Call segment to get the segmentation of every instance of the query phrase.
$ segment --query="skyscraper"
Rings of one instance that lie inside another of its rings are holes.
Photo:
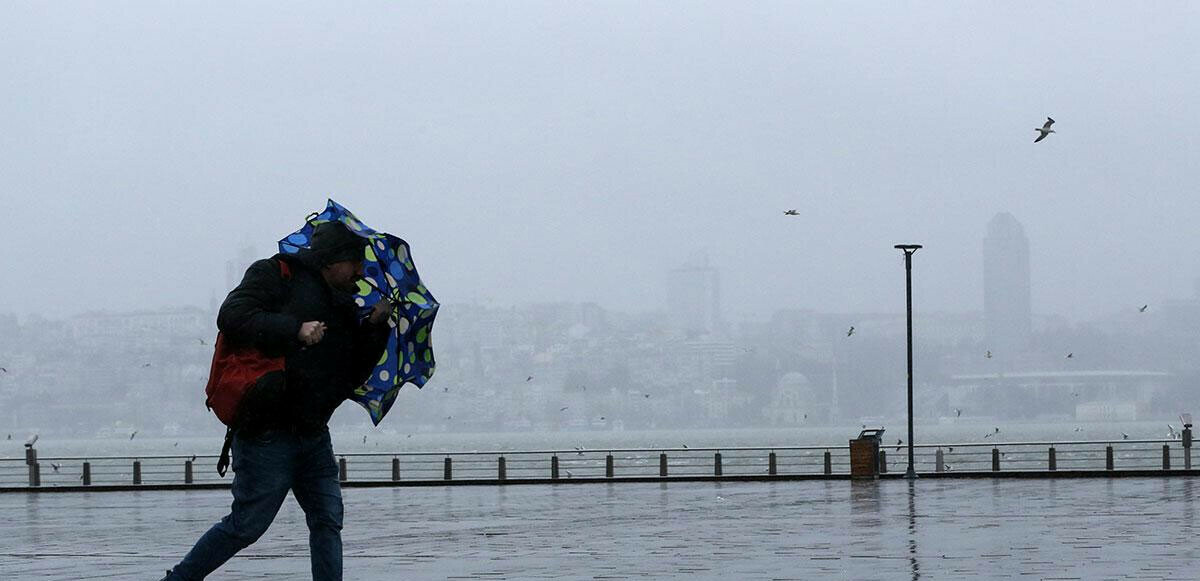
[[[988,350],[998,354],[1012,354],[1026,349],[1029,345],[1032,324],[1030,278],[1029,245],[1022,226],[1010,213],[1003,212],[998,214],[988,223],[986,236],[983,241],[985,333]]]
[[[668,274],[667,287],[667,311],[674,326],[692,335],[712,333],[718,331],[721,324],[719,286],[719,273],[716,268],[709,266],[707,255],[698,254],[682,266],[671,270]]]

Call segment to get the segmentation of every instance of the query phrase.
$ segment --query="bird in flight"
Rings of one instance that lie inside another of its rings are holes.
[[[1067,359],[1072,359],[1073,357],[1073,352],[1069,352],[1065,357]]]
[[[1122,436],[1123,440],[1127,440],[1129,437],[1130,436],[1126,433],[1122,432]]]
[[[855,327],[854,326],[850,326],[847,332],[847,337],[851,336],[853,335],[855,331]]]
[[[989,350],[987,350],[985,356],[985,358],[989,359],[992,358],[992,352]]]
[[[1051,133],[1056,133],[1051,127],[1056,121],[1051,118],[1047,116],[1047,120],[1041,128],[1035,128],[1035,131],[1038,131],[1040,135],[1035,139],[1034,143],[1039,142],[1047,137]]]
[[[795,209],[790,209],[785,211],[784,210],[784,215],[793,216],[800,216],[799,212]]]
[[[61,466],[60,465],[55,463],[51,463],[52,468],[55,473],[59,472],[59,470]]]
[[[570,407],[568,406],[564,406],[560,408],[560,412],[563,411],[567,410]]]
[[[3,367],[0,367],[0,372],[6,373],[9,371],[5,368]]]
[[[896,450],[898,451],[900,450],[903,443],[903,441],[902,439],[898,439],[897,441]]]
[[[1145,304],[1139,308],[1139,312],[1143,312],[1144,313],[1148,308],[1148,304]]]
[[[955,408],[954,410],[956,414],[956,417],[961,417],[962,410],[958,408]]]
[[[526,382],[528,382],[532,381],[533,377],[532,375],[528,376],[527,377]]]
[[[139,431],[135,430],[130,434],[129,440],[133,440],[136,435],[138,432]]]

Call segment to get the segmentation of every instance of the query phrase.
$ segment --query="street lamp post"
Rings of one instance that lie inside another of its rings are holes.
[[[913,404],[913,353],[912,330],[912,287],[911,266],[912,254],[923,246],[915,244],[898,244],[893,247],[902,250],[905,256],[906,281],[907,319],[907,393],[908,447],[908,465],[905,476],[908,480],[918,478],[914,469],[914,453]]]

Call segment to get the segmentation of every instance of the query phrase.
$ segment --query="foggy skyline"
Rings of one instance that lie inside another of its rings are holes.
[[[1084,3],[928,5],[708,4],[369,4],[346,7],[276,4],[166,6],[131,4],[9,4],[0,10],[0,119],[0,199],[13,217],[0,234],[5,253],[0,312],[62,316],[93,310],[123,311],[207,302],[226,295],[224,264],[249,244],[263,257],[332,196],[373,227],[407,239],[423,279],[444,304],[591,301],[621,312],[661,309],[667,273],[701,250],[721,273],[722,309],[732,317],[790,307],[827,312],[901,312],[904,306],[902,257],[892,244],[923,243],[914,260],[914,307],[927,311],[983,311],[982,243],[988,221],[999,212],[1012,212],[1029,240],[1033,312],[1086,320],[1192,295],[1200,271],[1195,137],[1200,121],[1190,110],[1200,94],[1199,42],[1188,33],[1200,10],[1191,4],[1099,6]],[[1054,117],[1057,134],[1032,144],[1044,117]]]

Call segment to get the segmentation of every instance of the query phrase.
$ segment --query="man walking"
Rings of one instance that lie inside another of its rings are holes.
[[[315,228],[309,248],[295,255],[280,254],[251,264],[239,286],[230,292],[219,310],[217,324],[225,339],[233,344],[253,346],[269,357],[284,356],[285,373],[265,376],[238,406],[240,422],[234,429],[232,443],[234,479],[232,484],[233,504],[229,514],[207,531],[163,581],[199,581],[260,537],[272,522],[290,490],[305,513],[308,529],[313,580],[341,580],[343,507],[338,476],[327,424],[334,410],[364,383],[387,343],[389,306],[386,300],[379,302],[365,320],[359,320],[352,294],[363,274],[365,240],[338,222],[324,222]]]

